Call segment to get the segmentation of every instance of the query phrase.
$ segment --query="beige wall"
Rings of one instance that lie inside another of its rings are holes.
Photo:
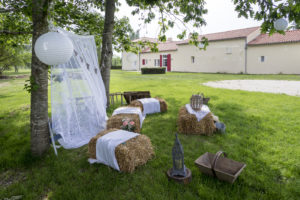
[[[300,74],[300,42],[296,43],[276,44],[270,45],[248,46],[248,54],[247,70],[249,74],[276,74],[280,73],[287,74]],[[265,61],[261,63],[261,56],[265,56]]]
[[[154,64],[154,60],[156,59],[160,59],[160,55],[164,55],[171,54],[171,71],[173,71],[173,65],[175,64],[175,60],[177,57],[177,51],[163,51],[165,52],[160,52],[146,53],[142,53],[140,56],[140,64],[141,68],[146,67],[161,67],[159,66],[155,66]],[[144,65],[143,66],[142,61],[143,59],[147,59],[147,63]]]
[[[122,53],[122,70],[127,70],[134,71],[139,70],[139,66],[138,65],[139,61],[138,58],[139,60],[139,55],[135,54],[131,52],[127,52],[125,51],[123,52]],[[135,58],[135,59],[132,58],[136,57]]]
[[[206,51],[200,50],[194,46],[188,44],[182,45],[178,45],[178,49],[176,53],[178,55],[175,59],[172,65],[173,71],[192,72],[201,72],[214,73],[219,72],[224,73],[238,73],[245,72],[245,39],[233,39],[235,40],[214,41],[210,41]],[[195,56],[195,61],[193,64],[190,56]]]

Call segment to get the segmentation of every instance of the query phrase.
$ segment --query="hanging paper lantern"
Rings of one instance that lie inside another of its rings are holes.
[[[37,40],[34,47],[35,53],[37,57],[38,57],[40,61],[48,65],[57,65],[66,63],[72,56],[73,54],[74,48],[71,40],[67,37],[57,32],[48,32],[48,33],[41,35]]]
[[[275,29],[281,31],[285,30],[288,26],[288,24],[287,20],[286,20],[282,18],[281,19],[277,19],[274,23],[274,25]]]

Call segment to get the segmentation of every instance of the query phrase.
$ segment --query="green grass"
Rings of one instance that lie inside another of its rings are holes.
[[[150,137],[155,149],[156,156],[144,166],[140,167],[132,174],[120,173],[106,166],[98,164],[90,165],[87,161],[87,147],[70,150],[58,149],[59,155],[55,156],[52,149],[42,158],[31,157],[30,150],[29,105],[30,97],[23,89],[25,79],[5,80],[0,81],[0,199],[22,194],[24,199],[41,199],[45,197],[52,199],[214,199],[220,200],[225,199],[300,199],[300,149],[299,145],[300,137],[300,98],[284,95],[211,88],[200,84],[207,81],[234,79],[249,79],[300,80],[300,76],[294,75],[241,75],[219,74],[168,73],[164,75],[141,75],[135,72],[125,72],[113,69],[111,80],[111,92],[138,90],[150,90],[153,96],[160,96],[167,100],[169,107],[168,113],[147,116],[143,126],[142,133]],[[188,136],[180,134],[179,137],[184,148],[186,166],[192,170],[193,180],[189,185],[184,186],[167,180],[165,173],[172,165],[171,154],[178,111],[180,107],[187,103],[191,94],[199,91],[211,97],[210,108],[226,125],[227,134],[208,137],[202,136]],[[246,163],[246,167],[236,182],[232,185],[201,174],[194,164],[194,160],[203,153],[208,152],[214,153],[219,150],[227,152],[230,158]]]

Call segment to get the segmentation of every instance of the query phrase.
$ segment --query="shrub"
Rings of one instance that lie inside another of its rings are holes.
[[[122,69],[122,66],[111,66],[111,69]]]
[[[144,74],[165,74],[166,72],[166,68],[164,67],[161,67],[157,68],[141,68],[141,73]]]

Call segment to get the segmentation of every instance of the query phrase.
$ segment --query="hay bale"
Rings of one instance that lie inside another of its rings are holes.
[[[120,114],[114,115],[110,118],[107,121],[107,129],[118,128],[116,129],[121,129],[122,124],[123,124],[122,120],[125,119],[129,119],[134,121],[135,123],[135,128],[134,132],[139,133],[140,133],[141,130],[140,125],[140,119],[138,114],[127,114],[123,113],[125,114]]]
[[[162,112],[166,112],[168,107],[167,104],[167,103],[164,99],[157,97],[154,98],[157,99],[159,101],[160,105],[160,111]],[[140,107],[143,113],[144,110],[143,109],[143,104],[139,101],[137,100],[135,100],[131,102],[129,106],[132,107]]]
[[[178,123],[178,130],[180,133],[189,134],[209,135],[211,135],[214,133],[216,129],[213,118],[212,113],[208,113],[203,119],[198,122],[198,121],[195,115],[189,113],[187,110],[185,106],[184,106],[180,108],[178,118],[177,125]]]
[[[134,171],[136,167],[143,165],[154,156],[154,151],[151,142],[150,138],[144,135],[140,135],[136,137],[129,140],[124,144],[121,144],[117,146],[115,150],[115,154],[120,170],[124,172],[132,172]],[[119,129],[109,129],[111,130],[106,130],[101,132],[91,139],[88,145],[89,157],[95,159],[96,159],[96,147],[97,139],[106,134],[110,132],[118,130]]]

